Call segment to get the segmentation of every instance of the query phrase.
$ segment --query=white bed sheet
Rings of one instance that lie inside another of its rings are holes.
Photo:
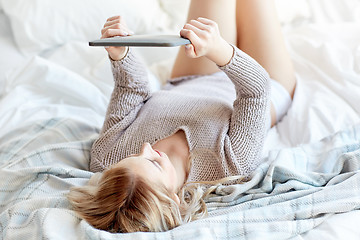
[[[311,15],[304,14],[300,17],[310,17],[313,23],[294,28],[284,26],[286,39],[297,72],[298,86],[292,107],[285,118],[274,128],[270,130],[263,155],[272,150],[316,141],[335,132],[360,122],[359,94],[360,90],[360,35],[358,7],[349,15],[348,7],[339,12],[334,10],[339,6],[334,1],[330,4],[320,0],[308,5]],[[94,127],[101,127],[112,85],[110,67],[104,50],[97,48],[89,48],[86,43],[73,41],[62,46],[43,53],[39,56],[26,57],[21,54],[14,43],[8,19],[0,9],[0,130],[0,139],[8,132],[33,121],[48,119],[54,117],[70,117],[79,119]],[[323,224],[295,239],[356,239],[360,234],[360,229],[354,226],[360,217],[359,210],[347,213],[334,215],[326,220]],[[155,76],[162,81],[168,76],[171,63],[176,49],[161,49],[160,53],[155,49],[138,50],[151,68],[152,85],[155,91],[160,86]],[[150,61],[155,52],[157,55],[156,62]],[[345,1],[352,8],[355,1]],[[300,22],[293,22],[297,27]],[[324,14],[326,8],[330,13]]]
[[[25,57],[20,53],[15,44],[11,31],[9,19],[5,15],[0,5],[0,55],[1,53],[0,62],[0,97],[5,87],[5,79],[8,72],[15,66],[24,61]]]

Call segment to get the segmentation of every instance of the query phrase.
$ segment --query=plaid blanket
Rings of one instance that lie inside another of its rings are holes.
[[[351,128],[326,138],[317,143],[271,152],[264,163],[254,172],[250,181],[240,185],[219,186],[215,192],[206,199],[210,211],[209,217],[186,224],[167,232],[151,233],[112,234],[95,229],[79,218],[72,210],[65,196],[71,186],[83,186],[92,175],[88,170],[90,150],[93,141],[97,136],[99,129],[74,119],[52,119],[21,127],[0,138],[0,239],[172,239],[287,239],[309,231],[334,214],[360,209],[360,125]]]

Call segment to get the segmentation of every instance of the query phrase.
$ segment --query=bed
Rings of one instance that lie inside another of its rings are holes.
[[[170,231],[159,233],[110,234],[93,228],[74,214],[65,196],[71,186],[83,186],[92,175],[88,165],[91,145],[101,128],[113,83],[109,62],[105,51],[101,48],[90,48],[86,42],[99,38],[99,31],[107,17],[119,14],[125,16],[131,28],[138,34],[157,33],[176,34],[184,22],[188,1],[168,0],[113,0],[99,1],[93,0],[61,1],[35,0],[0,0],[0,231],[0,239],[257,239],[292,239],[296,240],[329,239],[358,239],[360,235],[358,224],[360,217],[360,52],[360,0],[277,0],[278,11],[287,45],[295,65],[297,77],[297,88],[292,106],[286,116],[273,128],[269,130],[263,153],[264,163],[253,173],[250,181],[240,185],[220,186],[207,200],[209,217],[183,225]],[[159,89],[168,76],[178,48],[137,48],[137,52],[145,61],[153,90]]]

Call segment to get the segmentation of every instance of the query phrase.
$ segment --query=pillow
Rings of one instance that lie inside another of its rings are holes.
[[[155,29],[160,24],[157,20],[163,14],[160,10],[158,0],[152,0],[64,0],[60,1],[48,0],[0,0],[0,4],[3,8],[6,15],[9,17],[15,40],[20,50],[26,54],[37,54],[42,51],[61,45],[71,40],[89,41],[100,38],[100,32],[107,18],[117,15],[124,16],[130,29],[139,34]]]

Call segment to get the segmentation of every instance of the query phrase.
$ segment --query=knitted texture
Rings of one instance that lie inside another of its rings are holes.
[[[96,172],[101,171],[127,157],[131,154],[138,154],[144,142],[148,142],[152,145],[158,141],[170,136],[180,130],[185,132],[192,158],[192,166],[187,181],[201,181],[214,180],[233,175],[240,175],[247,176],[260,164],[262,150],[268,127],[268,119],[270,115],[270,80],[268,74],[255,60],[234,46],[234,54],[230,62],[225,66],[219,67],[225,74],[204,75],[184,77],[170,80],[164,88],[151,95],[145,68],[131,50],[124,59],[117,61],[111,61],[115,85],[108,108],[104,124],[99,137],[92,146],[90,170]]]

